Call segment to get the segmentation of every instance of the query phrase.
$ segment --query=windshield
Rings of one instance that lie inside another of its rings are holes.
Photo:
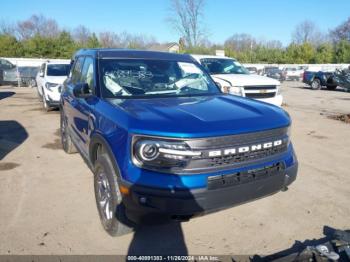
[[[100,75],[101,91],[104,98],[124,98],[160,96],[186,96],[201,95],[218,94],[220,91],[207,74],[193,63],[161,60],[139,59],[100,59]]]
[[[49,64],[47,67],[47,76],[68,76],[70,69],[70,65],[68,64]]]
[[[202,65],[208,70],[210,74],[249,74],[249,71],[245,68],[240,63],[235,60],[231,59],[226,59],[210,58],[200,59]]]
[[[272,69],[267,69],[266,72],[269,73],[278,73],[281,71],[277,68],[270,68]]]

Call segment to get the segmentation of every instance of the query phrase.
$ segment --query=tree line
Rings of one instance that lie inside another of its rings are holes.
[[[234,34],[223,43],[217,44],[210,41],[205,29],[202,25],[204,0],[171,0],[172,14],[168,21],[170,26],[175,29],[179,36],[180,52],[185,53],[208,54],[215,54],[215,50],[220,49],[225,50],[225,54],[246,63],[350,63],[350,18],[326,34],[321,32],[313,22],[307,21],[300,23],[292,34],[292,42],[285,48],[280,41],[270,41],[258,40],[249,34]],[[82,25],[72,29],[62,29],[55,20],[41,15],[32,15],[30,18],[12,23],[0,22],[0,57],[56,58],[70,58],[77,49],[84,48],[118,48],[149,49],[160,44],[155,37],[142,34],[131,34],[127,32],[118,33],[109,31],[105,31],[97,33],[93,32],[86,27]]]

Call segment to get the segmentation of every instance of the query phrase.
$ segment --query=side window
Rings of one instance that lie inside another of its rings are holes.
[[[4,69],[11,69],[15,67],[13,64],[6,60],[2,59],[1,59],[0,63],[3,64],[0,66]]]
[[[73,84],[79,83],[81,79],[81,75],[84,59],[84,57],[79,57],[75,63],[73,68],[72,71],[72,75],[71,80]]]
[[[82,70],[82,73],[81,82],[86,83],[88,84],[90,93],[94,92],[93,91],[94,85],[94,61],[92,57],[86,57],[84,63]]]

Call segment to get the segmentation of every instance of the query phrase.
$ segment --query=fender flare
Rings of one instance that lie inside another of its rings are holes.
[[[89,147],[89,161],[91,165],[92,169],[94,167],[94,163],[96,159],[97,148],[96,146],[100,144],[101,145],[102,145],[109,157],[111,161],[115,171],[117,175],[118,180],[122,180],[120,169],[117,162],[115,157],[108,142],[107,141],[101,134],[97,133],[93,134],[90,140]]]

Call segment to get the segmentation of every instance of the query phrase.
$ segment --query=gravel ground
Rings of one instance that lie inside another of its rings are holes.
[[[116,238],[109,237],[103,230],[100,224],[94,198],[92,174],[78,154],[68,155],[61,150],[59,132],[59,111],[44,113],[33,89],[21,88],[0,87],[0,254],[155,254],[165,253],[180,254],[268,254],[289,248],[297,241],[322,238],[323,227],[328,226],[341,229],[350,229],[350,125],[340,121],[330,119],[329,116],[350,113],[350,93],[323,90],[315,91],[303,88],[303,84],[290,82],[282,84],[285,100],[284,108],[291,114],[293,121],[292,138],[300,164],[298,178],[289,190],[254,202],[209,215],[194,219],[189,222],[142,227],[135,233]]]

